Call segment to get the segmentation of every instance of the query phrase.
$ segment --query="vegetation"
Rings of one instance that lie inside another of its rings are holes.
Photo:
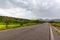
[[[32,25],[42,23],[45,21],[39,20],[33,20],[23,19],[10,17],[4,16],[0,16],[0,30],[4,29],[8,29],[13,28],[22,27]]]
[[[49,22],[54,26],[55,26],[55,32],[57,32],[60,36],[60,22],[52,21]]]
[[[60,27],[60,23],[51,23],[52,25],[56,27]]]
[[[52,21],[48,22],[50,23],[54,26],[56,27],[60,27],[60,22]]]

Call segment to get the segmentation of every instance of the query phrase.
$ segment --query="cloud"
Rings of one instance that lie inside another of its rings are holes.
[[[59,18],[60,20],[60,10],[59,12],[60,8],[60,0],[0,0],[0,15],[12,16],[20,18],[23,18],[34,19],[47,18]]]
[[[24,10],[26,9],[19,8],[15,8],[5,9],[1,9],[0,7],[0,12],[1,14],[0,15],[4,16],[8,16],[20,18],[29,19],[34,19],[35,18],[34,14],[30,11]],[[32,15],[31,16],[31,14],[32,14]]]

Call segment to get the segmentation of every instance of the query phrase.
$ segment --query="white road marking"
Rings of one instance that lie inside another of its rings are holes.
[[[54,37],[53,32],[51,26],[50,27],[50,34],[51,40],[54,40]]]

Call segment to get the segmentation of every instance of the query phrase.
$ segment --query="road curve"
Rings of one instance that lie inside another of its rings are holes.
[[[10,30],[0,31],[0,40],[50,40],[50,30],[49,32],[50,28],[50,24],[46,23],[38,25],[37,25],[26,27],[13,29]]]

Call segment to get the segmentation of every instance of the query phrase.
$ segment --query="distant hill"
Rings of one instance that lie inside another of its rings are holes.
[[[51,21],[60,22],[60,19],[54,19]]]
[[[60,22],[60,19],[54,19],[55,21]]]
[[[9,22],[7,21],[12,22],[24,21],[31,21],[27,19],[25,19],[17,18],[5,16],[0,16],[0,22]]]
[[[39,19],[44,21],[47,22],[51,21],[60,22],[60,19]]]

